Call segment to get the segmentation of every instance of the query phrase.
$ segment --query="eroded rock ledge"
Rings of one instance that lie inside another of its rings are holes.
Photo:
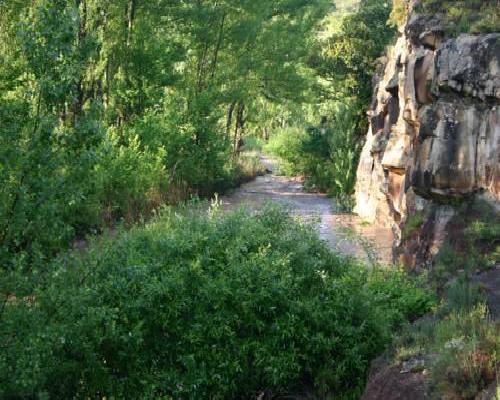
[[[481,195],[497,206],[500,196],[500,33],[477,35],[463,34],[454,38],[446,37],[439,16],[417,15],[409,6],[410,16],[405,26],[401,28],[397,42],[388,53],[384,70],[377,76],[372,107],[369,113],[370,127],[359,163],[356,190],[356,212],[366,220],[393,228],[399,260],[411,267],[419,267],[434,256],[446,234],[446,226],[454,214],[453,201]],[[401,247],[401,233],[405,223],[416,213],[424,214],[425,233],[414,243]]]

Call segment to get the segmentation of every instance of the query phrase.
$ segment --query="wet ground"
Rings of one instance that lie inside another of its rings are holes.
[[[224,209],[229,210],[245,205],[252,210],[257,210],[268,202],[274,202],[286,205],[291,208],[292,214],[302,219],[312,223],[317,227],[320,237],[328,243],[332,249],[346,255],[355,257],[365,262],[387,265],[392,263],[392,243],[393,237],[390,229],[371,226],[363,222],[354,215],[340,212],[333,200],[322,194],[305,192],[301,179],[279,176],[272,173],[275,168],[275,161],[261,156],[261,161],[271,173],[259,177],[255,180],[243,185],[232,193],[222,197],[220,200]]]

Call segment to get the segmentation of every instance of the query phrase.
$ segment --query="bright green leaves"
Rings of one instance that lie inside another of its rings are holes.
[[[42,99],[47,107],[56,107],[60,110],[65,102],[71,102],[77,82],[85,67],[86,51],[86,43],[77,43],[77,38],[79,26],[79,11],[74,5],[65,1],[40,0],[36,2],[28,14],[22,21],[21,26],[17,33],[21,46],[23,55],[27,61],[28,74],[30,71],[36,80]]]
[[[376,59],[382,55],[386,46],[393,37],[393,29],[389,28],[386,23],[390,15],[391,9],[385,0],[364,0],[360,3],[358,11],[343,18],[339,30],[326,40],[317,57],[312,59],[312,64],[321,76],[329,81],[333,98],[354,97],[367,104],[371,95],[371,77],[375,71]]]
[[[386,23],[390,13],[389,3],[382,0],[363,0],[359,2],[343,2],[343,9],[349,8],[351,12],[343,14],[334,12],[325,19],[325,31],[320,34],[317,42],[310,41],[312,50],[308,59],[308,65],[314,73],[313,78],[312,93],[315,98],[308,107],[302,107],[301,117],[287,118],[277,131],[276,138],[271,137],[269,150],[282,159],[285,165],[285,173],[299,174],[305,177],[305,187],[326,192],[335,197],[348,209],[353,205],[350,197],[353,193],[361,138],[366,132],[365,112],[368,107],[372,92],[372,78],[377,65],[377,59],[382,55],[394,32]],[[301,80],[295,85],[298,93],[304,88],[300,86]],[[287,111],[293,110],[293,114],[298,115],[298,111],[288,106]],[[338,20],[337,29],[332,29],[332,23]],[[297,134],[297,128],[308,132]],[[294,128],[281,129],[287,124]],[[302,145],[295,144],[298,139]]]
[[[78,235],[98,231],[121,220],[131,223],[165,202],[176,202],[198,194],[205,195],[229,187],[241,178],[242,168],[237,156],[248,129],[255,129],[288,108],[287,101],[300,102],[310,87],[311,75],[304,66],[316,26],[326,11],[327,0],[253,0],[157,1],[119,0],[37,0],[29,2],[7,0],[0,3],[0,116],[1,151],[0,185],[4,201],[0,207],[0,234],[3,265],[13,265],[21,253],[28,270],[30,262],[51,257]],[[262,104],[267,106],[267,112],[261,112]]]
[[[121,235],[113,242],[91,247],[87,256],[80,260],[65,256],[54,267],[47,289],[36,293],[36,308],[20,302],[8,305],[0,330],[0,338],[5,350],[0,355],[0,396],[32,395],[43,392],[54,398],[92,398],[98,395],[119,398],[152,398],[221,399],[250,398],[261,392],[274,396],[295,394],[307,388],[319,396],[360,393],[370,362],[387,344],[395,327],[426,312],[433,299],[403,274],[389,271],[371,274],[353,262],[333,255],[319,239],[311,227],[299,224],[280,209],[268,208],[254,217],[243,211],[226,216],[192,209],[186,210],[167,210],[154,223]]]

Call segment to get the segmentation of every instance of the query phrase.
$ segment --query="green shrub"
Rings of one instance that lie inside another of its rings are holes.
[[[235,180],[234,186],[237,186],[238,184],[250,181],[256,177],[256,176],[263,175],[266,173],[265,166],[261,163],[260,159],[257,155],[250,153],[243,153],[238,156],[236,163],[236,169],[233,173]]]
[[[254,151],[257,152],[261,152],[263,148],[263,144],[262,140],[258,138],[253,136],[249,136],[244,139],[243,151],[250,152]]]
[[[164,152],[163,161],[169,183],[169,203],[174,204],[187,199],[192,195],[209,196],[215,191],[231,186],[233,178],[233,162],[230,158],[229,143],[218,131],[214,117],[205,117],[195,114],[187,118],[183,114],[187,106],[185,99],[173,96],[163,102],[162,106],[148,111],[131,129],[132,136],[136,135],[139,139],[142,146],[156,154],[159,150]],[[208,99],[200,99],[198,106],[202,109],[209,107]]]
[[[471,239],[475,241],[479,241],[494,244],[500,243],[500,222],[493,220],[487,221],[483,221],[477,220],[473,221],[466,231],[466,235]]]
[[[447,239],[444,243],[435,259],[431,272],[431,277],[438,286],[442,286],[452,279],[456,277],[458,272],[464,272],[470,274],[489,269],[496,265],[500,251],[500,220],[494,207],[484,200],[475,199],[471,201],[467,201],[457,206],[457,214],[450,222],[447,229],[450,232]]]
[[[116,132],[110,131],[107,140],[102,143],[98,150],[98,157],[99,161],[94,168],[93,178],[95,186],[95,195],[98,200],[102,220],[109,225],[122,218],[129,224],[136,221],[164,203],[164,194],[167,190],[167,175],[163,161],[165,156],[164,151],[161,147],[155,153],[142,147],[138,137],[126,138],[127,143],[123,144],[124,139],[119,137]]]
[[[498,351],[500,344],[500,325],[490,318],[485,302],[485,297],[478,285],[470,281],[463,273],[445,288],[442,302],[434,314],[418,320],[412,325],[407,327],[402,334],[398,336],[393,345],[396,359],[403,361],[415,356],[425,357],[426,368],[429,372],[429,383],[428,387],[430,398],[451,399],[457,398],[472,399],[494,382],[498,368]]]
[[[425,221],[424,215],[421,213],[417,213],[417,214],[410,216],[405,222],[402,231],[402,235],[403,239],[408,239],[422,227],[422,225]]]
[[[332,122],[327,133],[329,156],[326,166],[329,172],[328,193],[334,196],[339,196],[343,194],[351,195],[353,193],[356,177],[356,171],[361,147],[356,134],[358,127],[358,108],[354,105],[339,105],[335,111]]]
[[[473,399],[484,389],[495,382],[496,369],[498,368],[498,351],[500,344],[499,325],[491,320],[484,304],[478,303],[473,308],[452,311],[438,318],[434,317],[422,319],[412,326],[395,341],[396,357],[401,361],[413,356],[427,355],[426,367],[429,372],[429,390],[430,398],[443,399],[459,398],[464,399]]]
[[[0,185],[0,269],[10,270],[17,269],[31,272],[44,268],[47,260],[67,245],[79,230],[82,219],[87,217],[86,207],[92,194],[90,173],[95,163],[95,153],[90,143],[102,135],[100,129],[85,125],[83,119],[79,130],[58,125],[55,119],[42,114],[37,121],[30,120],[28,113],[28,105],[22,101],[1,98],[4,93],[0,93]],[[78,134],[85,138],[85,145],[80,148],[72,142]]]
[[[430,274],[430,278],[438,287],[442,286],[456,276],[458,272],[463,266],[463,257],[455,251],[455,249],[446,241],[445,241],[435,259]]]
[[[374,271],[370,279],[369,286],[370,292],[373,297],[373,302],[378,303],[380,307],[386,307],[389,319],[392,325],[407,321],[412,321],[423,315],[431,309],[435,304],[435,298],[431,291],[420,290],[416,291],[414,289],[416,283],[420,287],[425,287],[425,278],[422,276],[411,281],[403,270],[397,271],[379,270],[381,271]]]
[[[495,265],[498,259],[498,230],[500,226],[496,210],[486,201],[478,199],[455,204],[457,213],[447,226],[448,236],[440,250],[429,273],[430,283],[436,287],[442,298],[441,303],[434,313],[412,324],[394,342],[394,356],[397,361],[404,361],[415,356],[425,359],[425,367],[428,371],[428,389],[430,398],[443,399],[475,399],[485,389],[498,380],[498,351],[500,347],[500,325],[489,317],[485,303],[486,295],[478,284],[471,279],[479,270]],[[402,236],[408,238],[423,223],[422,214],[417,214],[406,222]]]
[[[278,130],[272,134],[264,149],[267,153],[279,158],[280,161],[278,173],[288,176],[293,176],[302,174],[304,171],[302,153],[302,148],[304,143],[307,139],[307,134],[302,128],[284,128]]]
[[[332,122],[325,124],[320,127],[312,127],[305,132],[299,128],[292,128],[280,130],[271,136],[269,143],[265,150],[280,159],[280,171],[286,175],[301,175],[305,177],[305,187],[310,190],[319,190],[337,198],[344,204],[350,204],[349,196],[353,193],[355,183],[358,158],[361,147],[356,134],[358,126],[358,114],[356,104],[346,105],[337,104],[331,111],[332,115]]]
[[[484,295],[478,285],[471,282],[466,276],[462,274],[457,277],[445,290],[445,297],[446,301],[443,309],[447,311],[447,312],[465,310],[469,310],[475,307],[480,303],[485,301]]]
[[[405,0],[393,0],[393,5],[391,13],[388,22],[389,25],[395,27],[401,26],[405,23],[407,16],[407,11],[406,4]]]
[[[270,208],[253,217],[242,211],[222,217],[215,209],[210,214],[189,208],[183,211],[167,210],[153,223],[120,235],[116,241],[92,246],[85,257],[61,256],[46,283],[31,299],[14,298],[4,307],[0,329],[0,398],[211,398],[230,399],[285,394],[305,386],[314,387],[318,394],[332,392],[339,396],[355,397],[363,386],[369,363],[390,340],[392,329],[406,319],[427,311],[428,304],[425,293],[401,274],[371,274],[351,261],[332,254],[311,227],[295,223],[282,209]]]

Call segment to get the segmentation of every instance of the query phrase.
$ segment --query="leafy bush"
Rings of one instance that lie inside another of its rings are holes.
[[[486,221],[475,220],[471,224],[469,228],[467,229],[466,234],[469,238],[475,241],[479,241],[494,244],[498,244],[500,241],[500,223],[494,220]]]
[[[454,398],[473,399],[491,384],[495,382],[496,369],[498,361],[496,352],[500,345],[497,327],[485,321],[484,308],[471,312],[467,315],[453,314],[445,327],[441,325],[440,330],[446,330],[448,334],[454,332],[453,336],[448,336],[449,341],[445,343],[441,353],[434,363],[430,379],[430,390],[436,398]],[[466,325],[470,332],[464,331],[463,325]],[[459,336],[465,332],[467,336]]]
[[[378,302],[381,307],[387,307],[390,319],[392,324],[397,324],[404,321],[413,321],[427,312],[435,305],[435,298],[431,291],[414,291],[415,283],[420,287],[426,287],[425,278],[421,276],[413,280],[409,280],[405,272],[401,270],[397,271],[392,271],[382,270],[374,272],[369,285],[371,295],[372,293],[374,303]]]
[[[235,170],[232,174],[234,177],[234,187],[242,183],[250,181],[256,177],[260,175],[264,175],[266,171],[265,167],[262,163],[257,155],[249,153],[243,153],[237,158],[236,163]]]
[[[341,21],[340,27],[321,44],[316,55],[311,58],[310,64],[322,78],[328,81],[327,98],[342,103],[347,103],[354,99],[358,102],[359,112],[368,107],[372,94],[372,78],[378,66],[377,60],[385,51],[385,46],[389,44],[394,37],[395,30],[387,24],[391,11],[389,4],[384,0],[360,0],[357,12],[345,16]]]
[[[298,121],[286,130],[282,129],[271,135],[270,145],[265,149],[282,159],[284,174],[301,175],[305,177],[305,186],[310,189],[323,191],[335,197],[346,209],[352,204],[351,197],[353,193],[358,159],[361,148],[361,138],[367,131],[365,112],[369,105],[372,94],[372,78],[377,68],[379,58],[394,35],[394,29],[386,24],[391,10],[386,0],[362,0],[358,2],[351,2],[353,12],[340,16],[336,15],[340,21],[334,29],[323,33],[324,37],[309,59],[309,65],[317,75],[318,81],[316,99],[320,104],[315,104],[315,118],[306,118],[307,121]]]
[[[392,10],[388,22],[389,25],[395,27],[402,26],[405,22],[407,17],[406,0],[394,0]]]
[[[471,282],[469,278],[463,274],[456,277],[445,289],[445,302],[442,306],[440,311],[441,313],[445,312],[459,311],[463,310],[468,311],[475,307],[480,303],[485,303],[485,297],[478,285]]]
[[[449,235],[438,253],[431,271],[431,278],[440,286],[457,276],[457,271],[464,271],[467,275],[483,270],[487,270],[495,266],[498,261],[500,252],[500,220],[494,206],[479,198],[470,201],[465,201],[457,206],[457,214],[450,222],[448,226]]]
[[[110,225],[120,218],[125,218],[126,222],[130,224],[138,220],[141,216],[150,214],[152,210],[164,203],[164,194],[167,190],[167,175],[164,164],[165,151],[160,146],[155,153],[146,148],[143,148],[137,136],[127,138],[120,138],[117,133],[110,130],[108,140],[104,141],[97,151],[99,161],[95,166],[93,175],[95,187],[95,195],[98,200],[101,214],[101,220]]]
[[[263,148],[263,144],[262,140],[258,138],[253,136],[249,136],[244,139],[244,143],[243,150],[247,152],[251,152],[253,151],[257,152],[261,152]]]
[[[270,153],[280,159],[280,172],[286,175],[301,175],[305,177],[305,187],[312,190],[317,190],[328,193],[338,199],[352,195],[354,188],[356,176],[356,171],[360,148],[360,144],[356,134],[358,123],[357,106],[353,105],[346,106],[338,104],[332,111],[332,122],[324,124],[320,127],[309,128],[307,132],[302,131],[298,128],[281,129],[273,135],[265,149]]]
[[[497,353],[500,346],[499,324],[490,318],[485,302],[486,295],[478,284],[473,282],[471,278],[482,265],[486,263],[497,241],[496,231],[498,223],[494,210],[487,203],[477,200],[459,205],[457,215],[448,227],[450,237],[441,249],[429,275],[432,284],[436,286],[442,295],[441,303],[434,313],[408,327],[405,333],[395,340],[395,358],[400,361],[416,356],[423,357],[429,374],[428,390],[431,398],[456,399],[475,399],[485,389],[494,383],[497,378],[499,362]]]
[[[479,303],[471,308],[454,310],[438,319],[434,318],[423,319],[417,324],[409,329],[406,334],[397,340],[398,352],[403,358],[413,355],[432,354],[427,365],[429,372],[429,391],[432,398],[446,399],[450,398],[473,399],[484,389],[494,382],[498,365],[498,349],[500,345],[500,337],[497,324],[491,320],[484,304]]]
[[[351,195],[354,189],[358,159],[361,147],[356,132],[359,124],[356,105],[338,105],[333,112],[332,122],[327,127],[325,135],[315,130],[304,150],[311,155],[308,161],[307,169],[311,184],[319,189],[327,192],[331,195],[338,197],[344,194]]]
[[[264,392],[269,395],[285,394],[304,386],[314,387],[317,393],[355,396],[362,386],[369,363],[388,343],[393,329],[406,317],[412,318],[428,309],[425,292],[399,273],[371,274],[353,262],[330,253],[310,227],[296,223],[281,209],[270,208],[253,217],[242,211],[223,217],[215,210],[208,214],[189,208],[183,211],[167,210],[153,223],[123,234],[113,242],[93,245],[83,258],[67,255],[58,260],[44,288],[37,291],[29,298],[11,298],[4,307],[0,329],[0,397],[5,398],[234,398],[253,398]]]
[[[6,101],[0,97],[0,187],[0,268],[9,270],[14,269],[33,271],[43,267],[48,257],[52,256],[69,242],[77,232],[81,219],[87,216],[84,204],[88,203],[92,191],[89,177],[96,158],[90,143],[102,134],[99,129],[87,126],[82,119],[79,131],[63,126],[57,126],[57,120],[42,114],[35,122],[28,118],[28,106],[24,101],[10,100]],[[74,146],[73,138],[78,134],[85,138],[85,145],[80,148]]]
[[[432,398],[454,398],[473,399],[479,393],[495,381],[496,370],[498,366],[498,349],[500,345],[500,336],[498,332],[498,324],[491,320],[484,304],[478,302],[474,307],[467,309],[455,310],[438,319],[434,318],[422,319],[397,341],[406,349],[413,348],[413,354],[433,354],[429,359],[430,381],[429,389]],[[405,354],[401,347],[398,352]]]
[[[175,203],[194,195],[207,196],[249,177],[253,166],[245,160],[242,167],[232,158],[236,145],[251,129],[262,128],[266,122],[281,117],[280,110],[270,109],[263,120],[257,111],[264,102],[286,104],[290,99],[301,103],[312,81],[304,68],[311,41],[315,41],[316,28],[327,11],[328,0],[321,0],[312,4],[287,0],[281,4],[279,13],[287,18],[276,18],[275,4],[266,0],[237,1],[229,7],[224,3],[145,2],[110,0],[104,15],[102,1],[39,0],[32,2],[9,0],[0,2],[0,173],[0,268],[32,271],[47,265],[47,261],[68,247],[75,240],[123,218],[129,223],[147,215],[162,202]]]
[[[402,231],[402,235],[403,239],[407,239],[409,238],[420,229],[425,221],[425,219],[423,213],[416,213],[416,214],[409,216],[405,222]]]
[[[304,173],[302,150],[304,142],[307,140],[307,133],[300,128],[282,128],[273,133],[265,147],[266,152],[280,159],[279,169],[279,173],[284,175],[291,176],[299,175]]]

